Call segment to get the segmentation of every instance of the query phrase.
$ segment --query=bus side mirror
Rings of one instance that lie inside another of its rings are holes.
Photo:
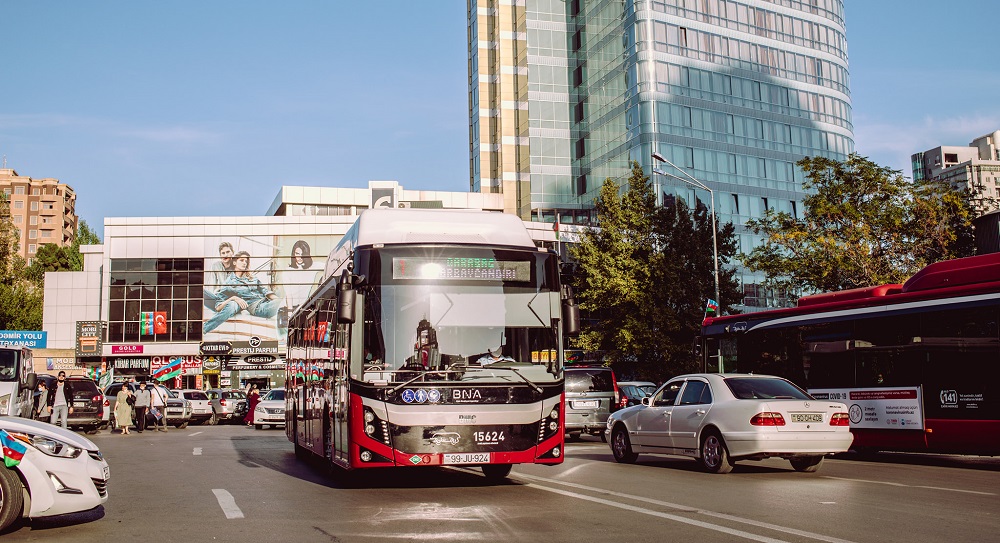
[[[338,296],[337,313],[336,315],[338,324],[353,324],[355,320],[356,291],[353,288],[352,279],[350,273],[344,269],[338,287]]]
[[[579,306],[576,303],[573,288],[565,284],[562,288],[563,292],[562,309],[562,316],[564,324],[564,333],[569,336],[578,336],[581,330]]]
[[[33,371],[32,373],[28,373],[24,383],[24,388],[28,389],[33,391],[36,387],[37,383],[37,376]]]

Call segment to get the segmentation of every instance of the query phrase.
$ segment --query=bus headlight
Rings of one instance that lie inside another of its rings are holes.
[[[9,414],[9,405],[11,398],[11,394],[7,394],[3,396],[0,396],[0,415],[5,416]]]
[[[374,421],[375,417],[374,413],[370,411],[366,410],[364,414],[364,418],[366,423],[370,423]]]
[[[558,424],[557,422],[553,420],[554,421],[550,421],[548,426],[550,431],[556,431],[558,428]]]
[[[371,424],[367,424],[365,427],[365,431],[367,435],[371,436],[374,434],[375,430],[375,426]]]
[[[559,414],[558,410],[554,408],[554,409],[551,410],[548,417],[554,420],[558,420]]]

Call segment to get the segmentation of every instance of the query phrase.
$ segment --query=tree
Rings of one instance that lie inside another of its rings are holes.
[[[83,257],[80,249],[80,245],[100,244],[101,240],[85,221],[81,220],[75,240],[71,245],[61,247],[54,244],[46,244],[41,246],[36,253],[31,265],[26,270],[26,277],[39,287],[44,287],[44,276],[45,272],[62,271],[83,271]]]
[[[798,219],[785,212],[767,211],[764,217],[747,222],[748,229],[764,236],[765,242],[743,258],[744,264],[751,270],[764,272],[768,276],[765,285],[799,293],[806,291],[832,291],[901,282],[921,268],[934,261],[972,255],[974,251],[971,222],[973,217],[969,194],[938,181],[909,182],[900,171],[880,166],[856,154],[852,154],[843,162],[823,157],[808,157],[797,162],[807,175],[802,187],[811,194],[804,199],[804,218]]]
[[[578,264],[573,281],[577,289],[580,305],[587,318],[582,332],[574,345],[585,350],[604,352],[618,374],[627,377],[660,380],[698,367],[692,352],[692,342],[700,327],[708,298],[714,297],[714,260],[712,246],[711,217],[703,204],[692,210],[682,201],[658,208],[648,177],[634,161],[625,192],[612,178],[606,179],[595,203],[599,228],[585,232],[581,242],[570,250]],[[727,224],[717,232],[720,259],[724,265],[736,254],[736,247],[732,224]],[[739,293],[733,270],[721,269],[720,274],[720,291],[725,307],[737,301]]]
[[[40,330],[42,326],[42,291],[25,278],[25,263],[18,250],[19,244],[19,234],[10,217],[9,203],[5,197],[0,197],[0,328],[7,330]]]

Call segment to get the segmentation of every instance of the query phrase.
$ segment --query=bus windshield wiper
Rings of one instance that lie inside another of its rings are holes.
[[[393,394],[402,388],[423,378],[427,375],[432,374],[443,374],[447,376],[448,373],[453,373],[446,370],[432,370],[428,371],[422,371],[416,376],[398,385],[392,389]]]
[[[520,378],[532,387],[536,392],[541,393],[543,392],[541,388],[519,372],[518,370],[512,367],[500,366],[495,367],[487,366],[483,368],[482,367],[483,371],[498,370],[506,370],[510,371],[514,373]]]

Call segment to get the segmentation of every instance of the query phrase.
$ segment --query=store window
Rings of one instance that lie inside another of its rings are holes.
[[[202,308],[204,301],[204,259],[165,258],[161,259],[112,259],[110,263],[110,279],[108,343],[137,342],[202,341]],[[140,334],[140,320],[143,312],[167,312],[168,333],[154,334]]]

